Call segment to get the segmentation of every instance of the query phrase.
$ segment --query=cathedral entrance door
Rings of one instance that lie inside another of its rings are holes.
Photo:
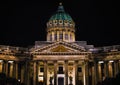
[[[58,85],[64,85],[64,77],[58,77]]]

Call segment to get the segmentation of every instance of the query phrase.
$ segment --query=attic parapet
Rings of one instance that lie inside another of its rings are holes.
[[[114,45],[112,46],[108,46],[100,47],[96,48],[104,52],[109,52],[120,51],[120,45]]]
[[[0,45],[0,53],[23,53],[28,51],[28,49],[26,48],[20,47],[8,46],[4,45]]]

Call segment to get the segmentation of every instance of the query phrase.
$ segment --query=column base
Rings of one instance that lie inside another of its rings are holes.
[[[50,84],[48,85],[52,85],[54,84]]]
[[[68,85],[72,85],[74,84],[70,84]]]

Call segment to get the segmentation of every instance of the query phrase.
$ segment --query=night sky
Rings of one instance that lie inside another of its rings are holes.
[[[35,41],[46,41],[46,23],[52,15],[56,12],[59,2],[62,2],[64,7],[65,11],[70,14],[76,24],[76,41],[86,41],[89,43],[87,44],[92,44],[96,46],[103,46],[116,45],[120,45],[120,30],[119,32],[120,26],[120,12],[119,14],[120,9],[119,4],[118,2],[114,2],[111,0],[63,0],[64,1],[60,0],[11,0],[5,1],[0,2],[0,45],[5,45],[20,46],[25,47],[33,45]]]

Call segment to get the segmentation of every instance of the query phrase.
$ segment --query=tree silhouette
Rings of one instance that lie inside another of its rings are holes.
[[[18,80],[14,78],[10,77],[8,77],[4,74],[6,73],[0,73],[0,85],[25,85],[22,83],[18,82]]]

